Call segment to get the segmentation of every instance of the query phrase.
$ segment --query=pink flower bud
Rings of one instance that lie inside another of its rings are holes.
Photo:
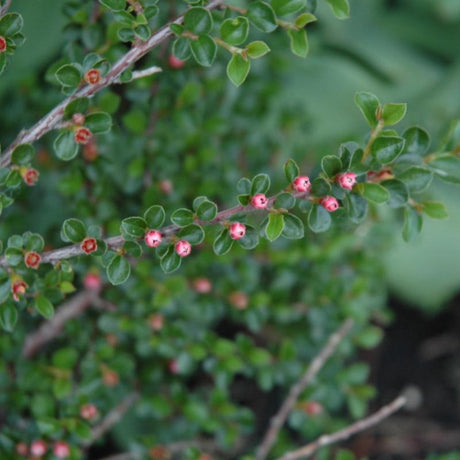
[[[162,238],[162,237],[161,233],[157,230],[148,230],[145,234],[144,240],[145,240],[146,245],[152,248],[156,248],[157,247],[161,244]]]
[[[60,441],[54,444],[53,448],[53,452],[56,457],[61,458],[66,458],[70,456],[70,449],[68,444],[64,442]]]
[[[169,370],[171,373],[176,375],[180,373],[179,365],[178,364],[176,360],[171,360],[170,362],[169,360],[168,366]]]
[[[119,382],[119,377],[118,373],[110,369],[104,369],[103,372],[103,377],[102,375],[104,385],[108,386],[106,387],[111,387],[116,386]]]
[[[92,290],[97,291],[101,289],[102,285],[102,283],[100,275],[96,273],[88,273],[85,275],[84,282],[84,287],[88,290]]]
[[[235,222],[230,225],[229,230],[230,237],[235,240],[236,240],[240,239],[244,237],[246,233],[246,227],[243,223]]]
[[[90,237],[86,237],[82,242],[80,246],[83,251],[87,254],[89,254],[97,250],[97,243],[96,239]]]
[[[7,45],[6,39],[2,36],[0,36],[0,53],[6,51]]]
[[[321,198],[319,203],[329,212],[333,212],[337,210],[339,206],[339,204],[336,198],[331,196],[326,196],[322,198]]]
[[[342,188],[349,190],[352,190],[353,187],[356,183],[356,174],[351,172],[347,172],[345,173],[337,174],[336,181]]]
[[[173,55],[172,54],[169,56],[168,63],[169,61],[169,66],[174,69],[179,69],[183,67],[184,67],[186,62],[181,60],[177,58]]]
[[[148,318],[148,322],[151,328],[155,331],[159,331],[163,328],[164,324],[164,317],[160,314],[153,314]]]
[[[315,401],[306,401],[306,402],[302,404],[302,407],[307,414],[310,415],[317,415],[323,412],[323,406],[319,403]]]
[[[74,135],[74,139],[76,143],[81,144],[87,144],[90,140],[92,136],[91,132],[88,128],[84,127],[79,127],[81,128],[76,129]]]
[[[183,240],[179,240],[175,245],[175,250],[177,254],[181,257],[185,257],[189,255],[191,252],[191,244],[187,241]]]
[[[77,125],[83,125],[85,121],[85,117],[83,114],[79,113],[74,113],[72,117],[72,121]]]
[[[311,185],[310,180],[308,176],[299,176],[294,179],[292,185],[295,191],[300,192],[306,192],[310,191],[311,187]]]
[[[21,456],[27,456],[29,452],[28,447],[25,443],[21,442],[19,442],[16,446],[16,453]]]
[[[249,301],[248,297],[244,292],[240,291],[234,291],[229,295],[228,299],[231,305],[237,309],[242,310],[246,309],[248,307]]]
[[[98,155],[98,151],[97,144],[91,139],[84,145],[83,150],[83,157],[86,161],[91,162],[95,161],[97,159]]]
[[[163,193],[168,194],[172,193],[173,189],[173,185],[171,181],[167,179],[165,179],[160,181],[159,186],[160,189]]]
[[[19,301],[20,297],[20,295],[23,295],[26,291],[27,285],[23,280],[19,280],[19,281],[14,282],[12,286],[13,298],[15,301]]]
[[[38,181],[39,173],[36,169],[32,168],[27,168],[21,174],[24,181],[26,185],[30,186],[34,186],[37,181]]]
[[[193,281],[193,287],[196,292],[201,294],[205,294],[210,292],[212,288],[212,285],[209,279],[202,277],[203,278],[198,278]]]
[[[268,205],[268,200],[265,194],[260,193],[255,195],[251,198],[251,203],[254,208],[259,209],[265,209]]]
[[[42,440],[36,440],[31,443],[30,448],[30,454],[34,456],[39,457],[43,456],[46,452],[47,451],[47,447],[46,443]]]
[[[99,70],[97,69],[90,69],[85,73],[84,78],[85,82],[91,85],[94,85],[100,82],[101,78],[101,74]]]
[[[24,259],[25,265],[30,268],[37,269],[38,269],[41,260],[41,256],[36,252],[34,251],[30,251],[25,254]]]
[[[80,407],[80,415],[83,419],[87,420],[92,421],[98,418],[99,414],[99,412],[96,406],[92,404],[88,403]]]

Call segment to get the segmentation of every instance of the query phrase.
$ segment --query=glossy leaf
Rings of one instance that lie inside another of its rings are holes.
[[[35,308],[40,315],[42,315],[44,318],[49,319],[54,315],[54,308],[52,304],[47,298],[40,296],[35,299],[35,300],[34,304]]]
[[[253,23],[255,27],[265,33],[270,33],[274,31],[278,26],[276,22],[276,17],[272,7],[268,3],[261,1],[255,1],[250,3],[248,7],[247,16],[251,23]]]
[[[377,97],[371,93],[367,92],[359,92],[355,94],[354,102],[358,107],[367,121],[370,127],[373,128],[377,125],[378,121],[376,114],[376,112],[380,105],[380,103]]]
[[[192,7],[185,13],[184,18],[184,25],[187,30],[197,35],[202,34],[208,34],[212,30],[213,24],[212,16],[208,10],[202,7]]]
[[[112,259],[108,265],[106,270],[108,279],[110,283],[114,285],[118,285],[123,283],[129,278],[131,270],[130,264],[126,258],[119,254],[116,254]]]
[[[85,238],[87,234],[87,230],[85,224],[79,219],[72,218],[64,221],[62,225],[62,233],[65,238],[65,241],[69,241],[75,243],[81,242]]]
[[[390,126],[395,124],[402,120],[406,114],[407,108],[407,103],[387,103],[383,105],[382,112],[382,118],[386,126]]]
[[[431,218],[436,219],[444,219],[448,218],[448,213],[446,208],[443,203],[431,201],[426,201],[422,203],[423,207],[422,209],[425,214]]]
[[[200,35],[197,40],[191,40],[191,50],[196,62],[203,66],[207,67],[211,66],[214,61],[217,51],[217,46],[213,38],[208,35]]]
[[[398,174],[397,178],[406,184],[410,192],[415,193],[421,192],[427,188],[431,182],[433,176],[432,172],[425,168],[417,166],[414,166],[409,168],[402,173]]]
[[[239,86],[245,81],[250,70],[250,61],[244,58],[239,54],[233,54],[227,66],[227,75],[230,80],[235,86]]]
[[[269,241],[273,241],[277,239],[281,234],[284,228],[284,214],[270,213],[268,217],[268,222],[266,226],[265,231],[266,236]]]
[[[330,214],[322,205],[314,204],[311,208],[308,217],[308,225],[311,230],[316,233],[324,232],[328,230],[331,224],[331,218]]]
[[[215,239],[213,245],[213,249],[215,254],[219,255],[223,255],[228,253],[232,247],[234,241],[229,234],[228,229],[224,228]]]
[[[142,238],[144,235],[147,228],[147,224],[145,220],[140,217],[135,216],[133,217],[129,217],[122,220],[120,228],[120,231],[124,237],[135,238]]]
[[[220,34],[222,39],[226,42],[232,45],[239,45],[243,43],[247,38],[249,31],[249,23],[247,18],[243,16],[239,16],[235,18],[229,18],[223,21],[220,28]]]
[[[54,142],[54,147],[57,157],[64,161],[69,161],[73,159],[77,155],[78,151],[78,145],[75,141],[73,132],[65,131],[60,133]]]
[[[371,148],[371,152],[374,157],[382,164],[386,164],[394,162],[396,160],[403,150],[405,140],[400,137],[386,136],[384,137],[378,137],[373,143]]]
[[[421,231],[423,223],[422,216],[412,207],[409,206],[405,208],[403,232],[402,234],[404,241],[409,242],[413,241],[417,237]]]
[[[153,205],[145,211],[143,216],[148,228],[155,229],[159,229],[163,225],[165,218],[165,212],[163,207],[158,205]]]
[[[296,216],[292,214],[284,214],[284,226],[281,234],[284,238],[291,239],[300,239],[304,237],[304,225],[302,221]]]
[[[360,183],[355,186],[358,192],[362,194],[363,197],[370,201],[380,204],[384,203],[388,201],[390,197],[390,193],[380,184],[372,183],[364,182],[366,183]]]

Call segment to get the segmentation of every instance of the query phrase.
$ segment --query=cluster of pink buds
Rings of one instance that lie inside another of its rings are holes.
[[[99,416],[99,412],[97,408],[94,404],[88,403],[86,403],[80,407],[80,415],[83,419],[87,420],[92,421],[98,418]]]
[[[84,253],[89,254],[96,251],[97,249],[97,242],[95,238],[90,237],[86,237],[82,242],[80,246]]]
[[[236,240],[240,239],[244,237],[246,233],[246,226],[243,224],[239,222],[235,222],[230,225],[229,230],[229,234],[232,239]]]
[[[0,36],[0,53],[6,51],[7,45],[6,39],[2,36]]]
[[[327,211],[332,212],[336,211],[338,209],[339,205],[339,204],[336,198],[332,196],[326,196],[321,198],[319,202],[321,206],[323,206]]]
[[[251,201],[250,201],[252,206],[257,209],[263,209],[267,208],[268,204],[268,199],[265,194],[261,193],[259,193],[251,197]]]
[[[19,301],[21,295],[25,294],[27,288],[27,284],[22,280],[18,280],[13,283],[12,288],[13,298],[15,301]]]
[[[352,190],[353,186],[355,185],[357,181],[356,179],[357,175],[355,173],[349,172],[345,172],[347,173],[342,173],[337,175],[336,177],[336,181],[340,187],[341,187],[348,190]]]
[[[94,68],[89,70],[85,73],[84,78],[85,82],[91,85],[95,85],[101,81],[101,74],[99,70]]]
[[[39,173],[36,169],[32,168],[25,168],[21,173],[24,183],[29,186],[34,186],[38,180],[39,174]]]
[[[25,265],[30,268],[37,269],[38,269],[39,265],[40,265],[41,257],[38,253],[34,251],[30,251],[25,254],[24,259]]]
[[[92,136],[91,132],[88,128],[84,127],[80,127],[74,131],[74,139],[76,143],[81,144],[87,144],[90,140]]]
[[[185,257],[189,255],[191,252],[191,245],[188,241],[184,240],[179,240],[175,245],[175,250],[177,254],[181,257]]]
[[[300,192],[309,192],[311,188],[311,184],[310,180],[308,176],[297,176],[292,183],[292,186],[295,191]]]
[[[158,230],[155,230],[151,229],[153,230],[149,230],[145,233],[144,240],[147,246],[154,248],[158,247],[161,243],[162,239],[162,235],[161,234]]]

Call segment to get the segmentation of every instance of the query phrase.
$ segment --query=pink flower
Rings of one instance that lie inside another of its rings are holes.
[[[101,279],[99,274],[95,273],[87,273],[84,279],[84,287],[88,290],[94,290],[96,291],[100,289],[102,285]]]
[[[30,268],[37,269],[38,269],[41,260],[41,256],[36,252],[34,251],[30,251],[25,254],[24,259],[25,265]]]
[[[0,36],[0,53],[4,52],[5,51],[7,47],[7,43],[5,38],[2,36]]]
[[[95,420],[99,416],[99,412],[96,406],[90,403],[87,403],[80,407],[80,415],[83,419],[93,421],[91,420]]]
[[[333,212],[337,210],[339,206],[339,204],[336,198],[331,196],[326,196],[322,198],[321,198],[319,203],[329,212]]]
[[[83,251],[87,254],[89,254],[97,250],[97,243],[96,239],[90,237],[86,237],[82,242],[80,246]]]
[[[311,187],[311,185],[310,180],[308,176],[299,176],[294,179],[294,180],[292,184],[293,188],[298,192],[305,192],[310,191]]]
[[[260,193],[253,196],[252,195],[251,202],[252,206],[257,209],[265,209],[268,205],[268,200],[265,194]]]
[[[27,284],[22,280],[14,282],[12,286],[13,298],[15,301],[19,301],[20,295],[24,294],[26,292]]]
[[[352,190],[353,187],[356,183],[356,174],[351,172],[347,172],[345,173],[337,174],[336,181],[342,188],[349,190]]]
[[[244,237],[246,232],[246,227],[243,223],[235,222],[230,225],[229,230],[230,237],[235,240],[236,240],[240,239]]]
[[[91,69],[86,72],[84,76],[84,80],[90,85],[94,85],[100,82],[101,78],[101,74],[99,70],[97,69]]]
[[[160,232],[156,230],[148,230],[145,235],[144,240],[147,246],[154,248],[158,247],[161,243],[162,240],[162,236]]]
[[[81,128],[76,129],[74,135],[74,139],[76,143],[81,144],[87,144],[90,140],[92,136],[91,132],[88,128],[84,127],[79,127]]]
[[[74,113],[72,117],[72,121],[77,125],[83,125],[85,121],[85,117],[83,114],[79,113]]]
[[[36,169],[32,168],[27,168],[22,174],[23,179],[26,185],[30,186],[34,186],[37,181],[38,181],[39,173]]]
[[[191,244],[187,241],[183,240],[179,240],[175,245],[175,250],[177,254],[181,257],[185,257],[189,255],[191,252]]]
[[[47,451],[47,447],[46,443],[42,440],[36,440],[31,443],[30,448],[30,454],[34,456],[39,457],[43,456],[46,452]]]
[[[66,458],[70,456],[70,449],[67,443],[60,441],[54,444],[53,448],[53,452],[56,457],[61,458]]]

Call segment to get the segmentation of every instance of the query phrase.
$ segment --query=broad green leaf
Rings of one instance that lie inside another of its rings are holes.
[[[324,232],[328,230],[331,224],[331,218],[330,214],[322,205],[314,204],[311,208],[308,217],[308,225],[311,230],[316,233]]]
[[[233,54],[227,66],[227,75],[231,82],[236,86],[240,86],[244,82],[248,75],[250,70],[250,61],[244,58],[239,54]]]
[[[407,103],[387,103],[383,105],[382,112],[382,118],[386,126],[390,126],[396,124],[403,119],[406,113],[407,109]]]
[[[372,183],[364,182],[366,183],[361,183],[356,185],[357,190],[362,196],[368,200],[379,204],[384,203],[388,201],[390,197],[390,193],[380,184]]]
[[[233,245],[234,240],[229,235],[228,229],[224,228],[220,233],[215,239],[213,245],[213,249],[216,255],[223,255],[229,252]]]
[[[252,59],[256,59],[262,57],[267,54],[270,50],[270,49],[266,43],[262,41],[256,41],[249,43],[246,48],[248,57]]]
[[[78,151],[78,145],[75,141],[73,132],[65,131],[60,133],[54,142],[54,147],[57,157],[64,161],[69,161],[73,159],[77,155]]]
[[[112,120],[109,114],[104,112],[95,112],[86,116],[85,125],[93,134],[100,134],[109,132],[111,128],[112,124]]]
[[[160,264],[163,271],[167,274],[171,273],[177,270],[181,266],[182,258],[175,252],[174,245],[170,245],[167,251],[161,259]]]
[[[308,55],[309,47],[307,33],[305,29],[295,30],[290,29],[287,32],[290,39],[290,48],[293,53],[298,56],[304,58]]]
[[[258,174],[253,178],[251,186],[251,195],[255,195],[259,193],[264,193],[265,195],[268,191],[270,186],[270,179],[268,175],[266,174]]]
[[[7,304],[0,305],[0,322],[1,326],[4,330],[8,332],[12,332],[17,322],[18,316],[17,308],[14,304],[10,303],[5,303]]]
[[[69,241],[74,243],[78,243],[82,241],[87,235],[87,230],[85,224],[79,219],[72,218],[64,221],[62,225],[62,232],[64,237],[65,237],[64,241]]]
[[[207,34],[212,31],[213,24],[213,20],[210,12],[206,9],[202,7],[192,7],[185,13],[184,18],[184,23],[185,29],[197,35],[202,34]]]
[[[311,193],[316,196],[323,196],[329,194],[331,190],[331,186],[328,181],[321,177],[318,177],[312,181]]]
[[[290,185],[293,182],[295,178],[299,176],[299,168],[297,164],[294,160],[290,159],[285,163],[284,168],[284,172],[287,180]]]
[[[290,209],[294,207],[296,202],[296,199],[289,193],[285,192],[280,194],[276,197],[275,203],[275,207],[278,209]]]
[[[216,217],[218,209],[217,210],[217,205],[213,202],[206,200],[201,203],[198,207],[196,211],[197,216],[199,220],[206,221],[211,221]]]
[[[383,338],[383,332],[381,328],[374,326],[368,326],[359,332],[355,335],[354,340],[359,346],[364,348],[369,349],[376,347],[380,343]]]
[[[165,218],[165,212],[163,207],[158,205],[153,205],[145,211],[144,215],[144,219],[148,227],[152,229],[159,229],[163,225]]]
[[[300,10],[306,6],[306,0],[272,0],[272,5],[273,9],[278,16],[283,16],[291,14],[296,12]]]
[[[188,209],[184,208],[178,208],[171,216],[171,221],[176,225],[181,226],[179,227],[184,227],[192,223],[194,219],[194,215],[192,211]]]
[[[43,317],[47,319],[51,318],[54,314],[54,308],[52,304],[47,298],[41,296],[36,298],[34,304],[35,308]]]
[[[419,127],[415,126],[409,128],[405,130],[402,136],[405,140],[405,144],[404,146],[403,153],[422,155],[426,153],[429,147],[430,143],[430,137],[427,131]]]
[[[397,178],[406,184],[410,192],[415,193],[421,192],[427,188],[431,182],[433,176],[432,172],[425,168],[417,166],[414,166],[409,168],[402,173],[398,174]]]
[[[148,26],[144,24],[139,24],[141,25],[136,26],[134,30],[136,36],[140,38],[142,41],[146,41],[150,38],[151,34],[151,30]]]
[[[342,167],[342,164],[341,159],[334,155],[327,155],[323,157],[321,161],[321,165],[322,169],[327,176],[331,178],[341,171]]]
[[[265,231],[266,236],[269,241],[273,241],[277,239],[281,234],[284,228],[284,218],[283,214],[270,213],[268,217],[268,222],[266,226]]]
[[[8,277],[1,279],[0,286],[0,304],[2,304],[7,300],[11,293],[11,282],[9,277]]]
[[[200,244],[204,239],[205,234],[203,228],[199,225],[195,224],[191,224],[181,229],[178,235],[181,239],[188,241],[192,245]]]
[[[450,154],[443,154],[437,156],[428,163],[428,164],[432,169],[437,176],[444,181],[453,183],[460,184],[460,158]]]
[[[190,54],[190,39],[186,37],[179,37],[174,41],[172,50],[175,57],[183,61],[187,60],[189,58]]]
[[[72,101],[66,106],[65,111],[65,117],[68,119],[72,117],[75,113],[79,113],[83,114],[88,110],[89,106],[89,99],[87,98],[77,98]]]
[[[448,218],[448,213],[446,208],[444,204],[439,202],[430,201],[426,201],[422,203],[423,207],[422,209],[425,214],[431,218],[436,219],[444,219]]]
[[[239,16],[235,18],[229,18],[223,21],[220,28],[220,33],[222,40],[232,45],[239,45],[243,43],[247,38],[249,31],[249,22],[247,18],[243,16]]]
[[[236,186],[237,192],[241,194],[245,194],[249,195],[251,190],[251,181],[247,178],[243,177],[238,181]]]
[[[378,122],[376,114],[377,109],[381,105],[377,97],[371,93],[367,92],[356,92],[354,99],[355,103],[358,107],[367,121],[371,128],[374,128]]]
[[[373,143],[371,149],[371,154],[382,164],[387,164],[392,162],[396,160],[403,150],[405,141],[403,138],[399,137],[388,136],[382,137],[383,136],[376,138]]]
[[[346,195],[345,199],[348,209],[349,213],[349,217],[352,222],[358,224],[362,222],[367,216],[369,206],[367,200],[360,195],[353,193]]]
[[[317,19],[313,14],[309,13],[303,13],[296,18],[294,23],[297,28],[299,29],[304,27],[308,24],[317,21]]]
[[[0,36],[7,37],[12,36],[18,33],[22,30],[23,26],[23,19],[21,15],[17,13],[7,13],[0,18]]]
[[[141,245],[136,241],[126,241],[123,245],[123,249],[124,253],[133,257],[137,258],[141,256],[143,251]]]
[[[144,237],[147,228],[147,224],[145,220],[140,217],[135,216],[133,217],[129,217],[122,220],[120,228],[120,231],[124,237],[135,238],[140,238]]]
[[[60,84],[66,87],[72,88],[77,87],[80,83],[82,78],[81,69],[73,64],[65,64],[57,70],[55,75]]]
[[[382,182],[381,185],[389,192],[390,196],[388,203],[391,208],[398,208],[403,206],[407,203],[409,196],[408,190],[405,184],[399,180],[395,179],[391,179]]]
[[[330,5],[332,8],[334,15],[339,19],[346,19],[349,17],[350,13],[350,8],[348,0],[326,0]]]
[[[125,9],[126,5],[126,0],[99,0],[102,5],[113,11],[120,11]]]
[[[417,210],[409,206],[405,208],[404,222],[403,231],[402,233],[404,241],[409,242],[413,241],[418,235],[422,229],[423,221],[422,217]]]
[[[39,253],[43,250],[44,246],[44,240],[42,236],[40,234],[36,233],[26,232],[24,235],[24,248],[28,251],[34,251]]]
[[[20,144],[14,149],[12,153],[11,160],[14,164],[19,165],[26,165],[30,163],[35,153],[35,148],[30,144]]]
[[[130,265],[127,259],[120,254],[116,254],[109,263],[107,267],[107,276],[110,283],[114,285],[118,285],[123,283],[129,278],[131,269]]]
[[[255,27],[265,33],[271,33],[278,27],[276,21],[276,17],[274,12],[272,8],[268,3],[261,1],[253,1],[255,2],[250,2],[247,13],[247,16],[251,23],[253,23]]]
[[[281,234],[284,238],[291,239],[300,239],[304,237],[304,225],[302,221],[296,216],[292,214],[284,214],[284,226]]]
[[[258,245],[259,241],[259,235],[257,230],[253,227],[249,225],[246,225],[246,233],[244,237],[238,240],[237,241],[239,245],[248,250],[253,249]]]
[[[196,62],[203,66],[207,67],[211,66],[214,61],[217,51],[217,46],[213,38],[208,35],[200,35],[197,40],[191,40],[191,50]]]

